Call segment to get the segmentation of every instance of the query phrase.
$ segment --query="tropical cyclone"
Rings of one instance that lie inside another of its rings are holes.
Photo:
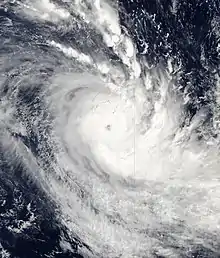
[[[178,2],[171,15],[166,7],[162,8],[162,1],[155,1],[155,11],[151,8],[154,3],[139,6],[140,1],[126,1],[134,3],[127,10],[133,20],[135,32],[131,38],[129,32],[121,29],[117,6],[107,1],[70,1],[26,0],[10,2],[2,11],[4,26],[0,26],[0,30],[3,41],[1,68],[1,139],[1,167],[3,184],[13,193],[15,184],[19,194],[10,200],[0,200],[5,210],[0,221],[0,225],[10,237],[0,233],[1,246],[8,252],[17,248],[14,244],[22,235],[24,246],[32,236],[31,249],[20,257],[49,256],[66,256],[68,249],[69,257],[75,256],[75,247],[82,256],[92,258],[191,257],[195,257],[196,250],[202,250],[204,257],[218,257],[220,241],[219,237],[220,223],[219,131],[210,118],[210,109],[219,118],[219,103],[211,101],[214,94],[219,95],[219,84],[214,78],[211,83],[201,67],[190,67],[199,61],[193,50],[186,53],[185,44],[189,41],[180,41],[172,22],[176,22],[176,29],[183,30],[175,15],[184,13],[184,4],[190,9],[193,5]],[[203,56],[203,64],[211,70],[211,58]],[[43,234],[45,228],[50,230],[38,241],[37,226]],[[62,232],[54,239],[54,223]],[[184,35],[192,35],[191,26],[186,25]],[[27,216],[21,221],[19,216],[25,209]],[[49,223],[42,223],[47,214]],[[49,238],[55,241],[50,248]],[[158,58],[164,61],[157,64]],[[35,248],[36,242],[41,244]],[[146,54],[145,58],[139,53]]]

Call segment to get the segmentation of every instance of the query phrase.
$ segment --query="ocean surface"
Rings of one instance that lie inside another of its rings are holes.
[[[220,6],[220,0],[26,0],[0,0],[0,257],[5,258],[195,258],[220,258]]]

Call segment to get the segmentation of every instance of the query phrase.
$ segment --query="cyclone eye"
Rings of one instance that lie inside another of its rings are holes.
[[[106,127],[107,130],[110,131],[111,131],[111,125],[109,123]]]

